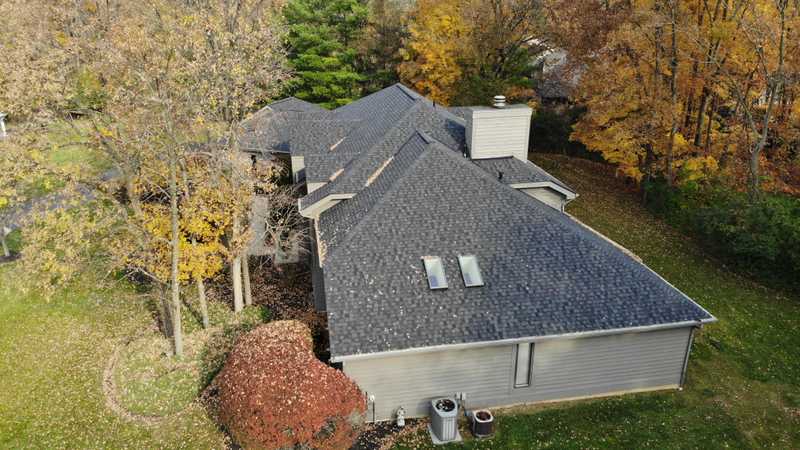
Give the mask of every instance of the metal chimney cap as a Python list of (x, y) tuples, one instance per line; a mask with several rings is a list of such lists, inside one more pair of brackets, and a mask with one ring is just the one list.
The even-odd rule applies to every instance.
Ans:
[(504, 108), (506, 105), (506, 97), (503, 95), (495, 95), (493, 99), (493, 106), (496, 108)]

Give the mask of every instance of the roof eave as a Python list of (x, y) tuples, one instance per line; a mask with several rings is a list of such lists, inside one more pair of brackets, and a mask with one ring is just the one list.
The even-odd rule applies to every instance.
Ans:
[(549, 181), (543, 182), (531, 182), (517, 183), (509, 184), (510, 187), (517, 189), (540, 188), (544, 187), (552, 189), (565, 196), (569, 201), (573, 200), (578, 197), (576, 193), (561, 186), (556, 183)]
[(340, 201), (353, 198), (356, 195), (352, 193), (345, 193), (343, 194), (331, 194), (310, 205), (305, 208), (301, 208), (301, 199), (298, 199), (298, 209), (301, 216), (308, 218), (317, 218), (322, 213), (336, 204)]
[(460, 350), (472, 348), (508, 345), (513, 345), (521, 343), (551, 341), (549, 340), (572, 339), (604, 336), (628, 333), (635, 333), (664, 330), (688, 327), (699, 327), (705, 324), (713, 323), (719, 320), (711, 314), (708, 318), (696, 320), (651, 325), (568, 333), (539, 336), (532, 336), (517, 338), (454, 344), (449, 344), (393, 350), (359, 354), (332, 356), (330, 362), (343, 362), (397, 356), (401, 356), (449, 350)]

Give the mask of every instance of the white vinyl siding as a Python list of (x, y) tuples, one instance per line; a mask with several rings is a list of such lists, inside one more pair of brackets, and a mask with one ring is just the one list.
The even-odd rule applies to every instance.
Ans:
[(534, 198), (562, 212), (566, 203), (566, 198), (564, 195), (559, 193), (554, 190), (547, 187), (539, 187), (535, 188), (523, 188), (521, 191)]
[(524, 105), (510, 105), (503, 109), (491, 108), (473, 108), (467, 122), (466, 136), (471, 159), (481, 159), (513, 156), (527, 162), (528, 147), (530, 132), (530, 125), (532, 110)]
[[(516, 404), (604, 395), (633, 391), (680, 387), (691, 327), (666, 330), (575, 339), (544, 340), (534, 343), (529, 387), (515, 387), (516, 345), (504, 345), (344, 361), (343, 369), (365, 392), (375, 396), (376, 421), (391, 420), (398, 407), (403, 406), (409, 417), (427, 416), (428, 401), (433, 398), (462, 392), (466, 394), (469, 408), (506, 406)], [(370, 404), (369, 416), (371, 420), (372, 410)]]

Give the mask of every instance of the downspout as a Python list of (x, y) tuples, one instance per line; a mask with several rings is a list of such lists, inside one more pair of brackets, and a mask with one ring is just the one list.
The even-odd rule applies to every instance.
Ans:
[(703, 326), (699, 324), (691, 328), (690, 335), (687, 343), (681, 376), (679, 387), (679, 390), (683, 390), (685, 385), (686, 379), (687, 368), (690, 355), (691, 348), (693, 343), (693, 339), (695, 331)]

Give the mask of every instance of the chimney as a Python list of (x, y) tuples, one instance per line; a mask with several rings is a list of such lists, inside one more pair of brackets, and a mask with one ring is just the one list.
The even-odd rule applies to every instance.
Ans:
[(493, 107), (473, 106), (467, 119), (466, 140), (470, 159), (482, 159), (508, 157), (515, 157), (523, 161), (527, 160), (529, 138), (532, 109), (525, 104), (507, 105), (505, 96), (498, 95), (493, 98)]

